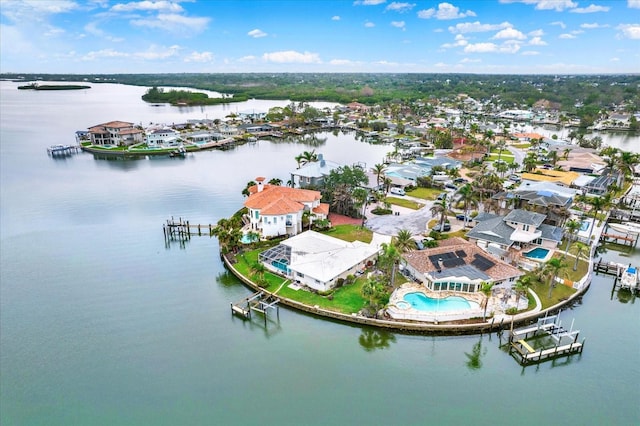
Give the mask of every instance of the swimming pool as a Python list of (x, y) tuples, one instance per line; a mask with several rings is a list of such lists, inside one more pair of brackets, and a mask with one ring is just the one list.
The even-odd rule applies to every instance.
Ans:
[(581, 224), (580, 231), (584, 232), (588, 230), (590, 225), (590, 222), (588, 221), (582, 221)]
[(524, 256), (531, 259), (538, 259), (536, 260), (545, 259), (548, 255), (549, 253), (549, 249), (541, 248), (542, 247), (538, 247), (526, 253), (524, 253)]
[(398, 306), (404, 308), (409, 306), (403, 304), (403, 302), (409, 305), (413, 308), (420, 311), (443, 312), (467, 310), (476, 308), (480, 308), (477, 302), (470, 301), (460, 296), (451, 296), (441, 299), (437, 299), (431, 298), (420, 292), (412, 292), (404, 295), (403, 300), (397, 303)]
[(258, 238), (254, 235), (250, 235), (252, 234), (245, 233), (241, 238), (241, 243), (245, 244), (249, 244), (258, 240)]

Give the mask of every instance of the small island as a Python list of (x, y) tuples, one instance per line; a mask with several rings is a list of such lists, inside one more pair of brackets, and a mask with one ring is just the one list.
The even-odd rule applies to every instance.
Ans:
[(40, 85), (37, 83), (31, 83), (31, 84), (20, 86), (18, 86), (18, 90), (71, 90), (90, 89), (92, 86), (71, 84), (63, 85)]
[(193, 92), (185, 90), (174, 90), (164, 91), (164, 89), (156, 87), (151, 87), (141, 98), (146, 102), (155, 104), (162, 103), (169, 103), (175, 106), (189, 106), (214, 105), (235, 102), (241, 102), (245, 101), (249, 98), (245, 95), (229, 96), (224, 96), (220, 98), (210, 98), (207, 94), (199, 92)]

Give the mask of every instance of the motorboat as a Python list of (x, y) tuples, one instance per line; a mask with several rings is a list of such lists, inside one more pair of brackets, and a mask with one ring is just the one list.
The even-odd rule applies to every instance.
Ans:
[(637, 289), (638, 281), (638, 271), (636, 267), (628, 266), (622, 274), (620, 284), (621, 288), (627, 288), (631, 290)]
[(608, 223), (608, 225), (611, 229), (628, 234), (633, 234), (637, 235), (640, 234), (640, 224), (630, 223)]

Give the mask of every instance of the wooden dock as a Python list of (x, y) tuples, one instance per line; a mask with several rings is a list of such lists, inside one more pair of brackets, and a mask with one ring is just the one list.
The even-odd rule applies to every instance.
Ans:
[(76, 153), (80, 151), (80, 146), (72, 145), (53, 145), (47, 148), (47, 153), (52, 156), (65, 156), (70, 155)]
[(245, 319), (251, 319), (252, 312), (257, 312), (263, 315), (266, 324), (269, 309), (275, 309), (279, 320), (279, 299), (269, 294), (265, 294), (264, 292), (257, 292), (237, 302), (231, 304), (231, 311), (232, 315), (239, 316)]
[(617, 279), (621, 278), (623, 272), (628, 266), (623, 264), (612, 262), (604, 262), (601, 257), (598, 262), (594, 263), (594, 270), (596, 274), (602, 273), (615, 276)]
[[(533, 363), (537, 363), (582, 352), (584, 345), (584, 340), (578, 343), (579, 330), (573, 330), (573, 322), (569, 331), (563, 328), (558, 315), (556, 315), (539, 318), (536, 325), (516, 330), (510, 331), (509, 342), (509, 353), (517, 359), (521, 365), (527, 365)], [(550, 340), (553, 344), (551, 345), (545, 344)]]

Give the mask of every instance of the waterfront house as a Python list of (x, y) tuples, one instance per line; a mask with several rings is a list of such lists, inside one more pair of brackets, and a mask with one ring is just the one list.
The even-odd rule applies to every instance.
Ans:
[(148, 129), (146, 135), (146, 142), (149, 147), (164, 147), (175, 146), (181, 143), (180, 133), (175, 130), (167, 127), (165, 128)]
[(369, 244), (358, 241), (348, 242), (313, 231), (306, 231), (281, 242), (278, 246), (269, 249), (259, 254), (259, 261), (268, 269), (274, 272), (287, 277), (295, 283), (301, 284), (318, 291), (326, 291), (335, 287), (341, 279), (345, 279), (350, 275), (356, 275), (363, 271), (366, 266), (372, 264), (379, 254), (380, 246), (373, 241)]
[(144, 132), (132, 123), (120, 121), (112, 121), (110, 122), (96, 125), (89, 128), (88, 131), (92, 145), (105, 145), (126, 146), (138, 143), (142, 143)]
[(258, 232), (265, 238), (287, 235), (295, 235), (302, 232), (302, 218), (305, 211), (309, 212), (311, 222), (328, 218), (329, 204), (319, 202), (322, 194), (318, 191), (286, 187), (282, 186), (265, 184), (265, 177), (257, 177), (255, 185), (249, 188), (250, 195), (243, 205), (248, 209), (251, 230)]
[(404, 268), (409, 275), (432, 291), (454, 291), (470, 293), (480, 292), (483, 282), (492, 283), (498, 287), (511, 288), (512, 284), (523, 274), (519, 269), (489, 254), (476, 245), (458, 237), (440, 241), (440, 245), (434, 248), (410, 252), (403, 254)]
[(291, 180), (295, 186), (302, 188), (309, 187), (319, 187), (324, 183), (324, 179), (329, 175), (331, 171), (341, 167), (340, 164), (327, 160), (325, 160), (323, 154), (319, 153), (317, 156), (317, 161), (311, 161), (305, 164), (291, 173)]
[(501, 216), (483, 212), (474, 219), (478, 224), (466, 234), (469, 241), (486, 251), (508, 262), (515, 260), (520, 251), (540, 247), (554, 250), (561, 242), (563, 235), (563, 228), (543, 223), (547, 215), (520, 209), (514, 209), (505, 216)]

